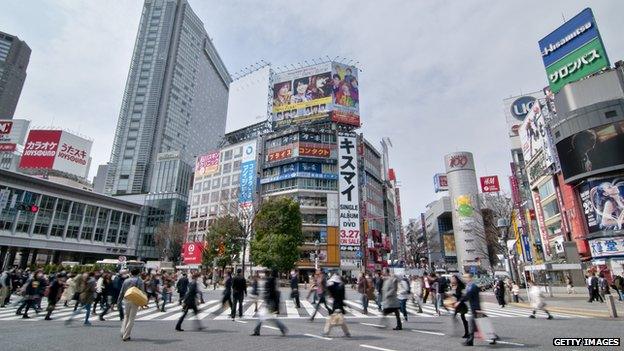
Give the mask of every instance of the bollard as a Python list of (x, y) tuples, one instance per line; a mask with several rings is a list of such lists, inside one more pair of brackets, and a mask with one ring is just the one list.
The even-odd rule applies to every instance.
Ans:
[(617, 318), (617, 311), (614, 297), (610, 294), (606, 295), (605, 294), (605, 298), (607, 299), (607, 305), (609, 309), (609, 312), (610, 318)]

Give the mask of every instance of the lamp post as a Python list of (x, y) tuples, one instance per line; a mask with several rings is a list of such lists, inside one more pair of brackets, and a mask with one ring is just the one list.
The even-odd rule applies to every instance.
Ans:
[(319, 247), (320, 243), (318, 239), (314, 241), (315, 249), (315, 269), (316, 271), (319, 267), (318, 268), (319, 262)]
[(509, 251), (507, 246), (508, 232), (510, 225), (508, 219), (504, 218), (498, 218), (496, 227), (500, 230), (499, 242), (503, 249), (503, 255), (506, 267), (508, 271), (509, 275), (513, 281), (517, 281), (516, 278), (509, 255)]

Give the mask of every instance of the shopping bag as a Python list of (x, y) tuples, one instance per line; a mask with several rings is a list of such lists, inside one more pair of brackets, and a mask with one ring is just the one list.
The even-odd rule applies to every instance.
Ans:
[(338, 312), (334, 312), (333, 314), (329, 316), (329, 324), (332, 326), (339, 326), (344, 324), (344, 317), (342, 313)]
[(137, 305), (138, 306), (143, 306), (147, 305), (148, 301), (147, 295), (137, 287), (130, 287), (125, 293), (124, 298)]
[(496, 334), (495, 334), (491, 319), (487, 317), (483, 316), (484, 317), (476, 318), (475, 320), (477, 328), (477, 332), (478, 336), (481, 340), (493, 340), (497, 338)]

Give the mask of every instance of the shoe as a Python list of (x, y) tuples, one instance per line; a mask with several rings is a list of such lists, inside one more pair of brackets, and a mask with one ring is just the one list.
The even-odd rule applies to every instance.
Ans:
[(326, 337), (330, 336), (329, 335), (329, 333), (323, 333), (325, 332), (321, 333), (321, 336)]
[(105, 321), (106, 320), (102, 317), (104, 316), (99, 316), (99, 320), (101, 321)]
[(281, 334), (282, 336), (286, 336), (288, 332), (288, 330), (285, 326), (281, 331)]
[(534, 319), (536, 318), (535, 315), (530, 315), (529, 318)]
[(470, 342), (467, 341), (461, 344), (464, 346), (473, 346), (473, 342), (472, 341)]
[(466, 339), (470, 337), (470, 335), (469, 334), (465, 334), (461, 337), (464, 339)]
[(23, 314), (25, 315), (22, 315), (22, 319), (29, 319), (32, 318), (27, 315), (28, 314)]
[(548, 320), (552, 320), (554, 317), (551, 315), (550, 314), (547, 318)]
[(15, 315), (21, 315), (24, 314), (20, 311), (16, 311)]
[(351, 338), (351, 334), (347, 333), (349, 334), (345, 334), (346, 339), (347, 338)]
[(91, 322), (87, 321), (88, 322), (84, 322), (83, 325), (86, 326), (91, 326), (92, 325)]
[(392, 329), (394, 330), (402, 330), (402, 327), (398, 327), (398, 326), (394, 328)]
[(181, 332), (185, 331), (179, 327), (176, 327), (175, 330)]
[(132, 339), (129, 337), (127, 338), (122, 338), (123, 343), (124, 342), (129, 341)]
[(261, 335), (257, 332), (253, 332), (253, 333), (249, 335), (251, 336), (259, 336)]
[(418, 313), (423, 313), (423, 311), (424, 310), (420, 309), (419, 308)]
[(43, 319), (48, 321), (52, 320), (51, 317), (47, 316)]

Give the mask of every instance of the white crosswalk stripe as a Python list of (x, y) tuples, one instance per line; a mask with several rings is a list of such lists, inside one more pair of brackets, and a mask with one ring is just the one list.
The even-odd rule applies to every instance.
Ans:
[[(139, 310), (135, 321), (175, 321), (183, 314), (183, 307), (177, 303), (167, 304), (165, 313), (157, 310), (154, 304), (150, 303), (149, 308)], [(296, 308), (292, 299), (280, 302), (280, 319), (308, 319), (314, 312), (315, 306), (307, 300), (301, 300), (301, 308)], [(481, 302), (485, 312), (491, 318), (526, 318), (531, 314), (531, 310), (510, 305), (501, 309), (497, 304), (488, 302)], [(199, 313), (197, 318), (201, 320), (206, 319), (223, 320), (230, 319), (230, 307), (223, 308), (219, 300), (207, 300), (204, 304), (198, 305)], [(352, 319), (375, 319), (380, 317), (384, 314), (378, 310), (376, 305), (371, 304), (368, 309), (368, 314), (363, 314), (363, 307), (359, 301), (353, 300), (345, 300), (345, 318)], [(433, 318), (438, 316), (432, 304), (422, 304), (423, 313), (418, 313), (418, 306), (408, 300), (407, 309), (409, 317), (420, 317)], [(13, 304), (0, 309), (0, 323), (22, 320), (22, 315), (15, 315), (20, 304)], [(54, 321), (64, 321), (70, 319), (73, 314), (73, 303), (68, 307), (59, 304), (52, 315)], [(245, 300), (243, 304), (243, 319), (250, 320), (257, 319), (258, 315), (255, 311), (253, 300)], [(29, 312), (30, 319), (23, 321), (42, 321), (46, 314), (47, 300), (41, 303), (42, 310), (38, 315), (32, 308)], [(557, 312), (552, 314), (557, 319), (580, 318), (593, 318), (586, 316)], [(315, 319), (327, 319), (328, 311), (322, 306), (318, 310)], [(118, 321), (118, 311), (112, 311), (105, 317), (113, 321)], [(76, 322), (84, 320), (84, 310), (72, 317)], [(98, 316), (100, 312), (99, 306), (96, 314), (91, 314), (90, 321), (100, 323)], [(440, 309), (443, 318), (453, 313)], [(258, 303), (258, 309), (262, 308), (264, 303), (261, 299)], [(189, 319), (195, 319), (191, 312)]]

